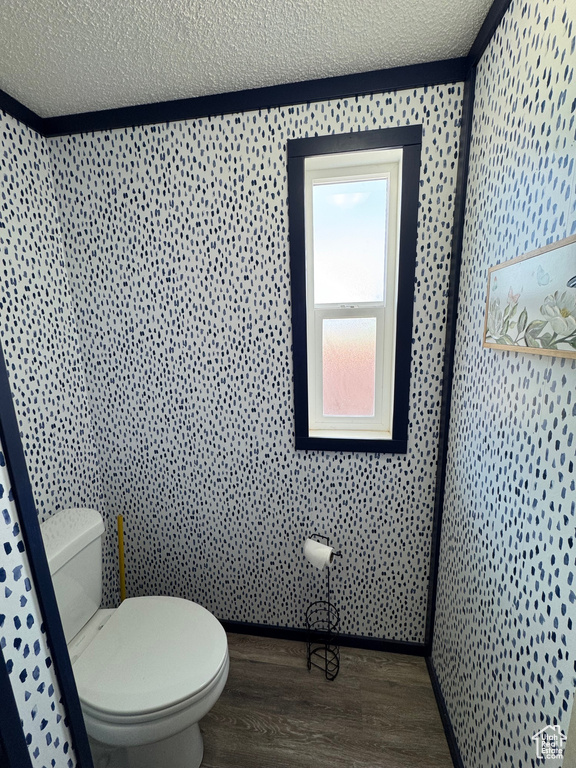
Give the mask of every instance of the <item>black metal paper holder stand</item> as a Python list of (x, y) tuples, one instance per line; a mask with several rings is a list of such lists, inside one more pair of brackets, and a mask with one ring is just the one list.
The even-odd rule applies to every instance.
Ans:
[[(314, 601), (307, 607), (305, 616), (307, 637), (307, 665), (309, 672), (313, 666), (322, 670), (327, 680), (332, 681), (338, 676), (340, 661), (339, 638), (339, 612), (330, 600), (330, 567), (327, 566), (327, 599)], [(315, 533), (310, 538), (320, 541), (330, 547), (329, 538)], [(342, 557), (341, 552), (333, 552), (333, 556)]]

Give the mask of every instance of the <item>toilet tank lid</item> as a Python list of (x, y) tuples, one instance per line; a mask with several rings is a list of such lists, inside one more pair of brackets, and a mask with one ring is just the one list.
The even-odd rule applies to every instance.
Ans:
[(60, 511), (49, 517), (40, 527), (50, 571), (53, 575), (75, 555), (103, 534), (105, 529), (102, 517), (96, 510), (85, 508), (74, 508)]

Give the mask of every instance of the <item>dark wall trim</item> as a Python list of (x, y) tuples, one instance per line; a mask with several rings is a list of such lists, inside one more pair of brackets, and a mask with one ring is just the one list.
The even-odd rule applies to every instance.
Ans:
[[(407, 126), (291, 140), (287, 141), (288, 169), (288, 193), (293, 356), (294, 366), (295, 447), (298, 450), (393, 453), (407, 453), (408, 421), (415, 271), (422, 125)], [(309, 411), (307, 333), (306, 250), (305, 201), (305, 161), (307, 157), (397, 147), (402, 147), (402, 180), (399, 239), (398, 296), (396, 315), (396, 344), (392, 439), (331, 438), (311, 436), (309, 428)]]
[(360, 136), (356, 133), (347, 133), (289, 140), (287, 144), (287, 154), (289, 159), (348, 152), (350, 151), (389, 148), (421, 144), (422, 136), (422, 125), (409, 125), (411, 126), (393, 127), (366, 131)]
[(20, 717), (2, 650), (0, 647), (0, 701), (2, 705), (0, 716), (0, 767), (5, 768), (33, 768), (21, 723)]
[(41, 118), (7, 94), (0, 92), (0, 108), (46, 137), (74, 134), (208, 117), (232, 113), (291, 106), (316, 101), (351, 98), (361, 95), (385, 93), (392, 91), (464, 81), (469, 68), (467, 57), (457, 58), (382, 70), (219, 94), (208, 96), (47, 118)]
[(504, 15), (511, 4), (512, 0), (494, 0), (492, 5), (476, 38), (471, 48), (468, 56), (469, 60), (470, 70), (476, 66), (491, 40), (499, 25)]
[(459, 749), (455, 735), (447, 709), (446, 704), (434, 666), (432, 659), (427, 656), (426, 662), (434, 694), (452, 759), (454, 768), (464, 768), (464, 764)]
[[(403, 642), (345, 634), (339, 635), (338, 642), (339, 646), (394, 653), (423, 657), (425, 653), (425, 645), (420, 643)], [(220, 620), (226, 632), (278, 639), (296, 641), (305, 643), (307, 639), (307, 630), (301, 629), (234, 621)], [(303, 665), (306, 661), (305, 654), (303, 654)]]
[(442, 520), (446, 480), (446, 471), (449, 439), (450, 416), (452, 393), (461, 264), (465, 219), (468, 175), (473, 117), (475, 82), (475, 70), (473, 68), (465, 84), (463, 98), (463, 106), (460, 139), (460, 153), (457, 176), (455, 203), (455, 212), (446, 323), (446, 334), (440, 421), (439, 428), (439, 445), (436, 475), (435, 501), (432, 534), (430, 575), (425, 637), (428, 653), (431, 654), (435, 615)]
[(40, 116), (21, 103), (4, 91), (0, 90), (0, 109), (20, 121), (33, 130), (44, 135), (43, 120)]
[(360, 95), (464, 81), (468, 67), (466, 58), (459, 58), (365, 73), (313, 80), (202, 97), (50, 118), (43, 120), (43, 128), (45, 136), (52, 136), (113, 129), (139, 125), (161, 123), (241, 112), (280, 107), (286, 107), (310, 102), (353, 97)]
[[(476, 68), (475, 62), (470, 68), (464, 87), (461, 130), (460, 135), (460, 154), (457, 177), (451, 265), (447, 311), (445, 353), (442, 390), (441, 413), (439, 428), (439, 447), (436, 476), (435, 502), (431, 546), (431, 561), (425, 637), (427, 655), (431, 655), (434, 630), (442, 520), (444, 503), (453, 378), (460, 277), (464, 231), (475, 92)], [(477, 61), (485, 50), (512, 0), (495, 0), (471, 49), (470, 58)]]
[(94, 768), (75, 682), (41, 535), (38, 517), (34, 502), (12, 398), (7, 371), (0, 345), (0, 435), (13, 494), (20, 520), (20, 526), (46, 631), (53, 664), (58, 680), (74, 748), (80, 768)]
[(512, 0), (494, 0), (468, 56), (406, 66), (328, 78), (319, 79), (193, 98), (183, 99), (47, 118), (42, 118), (7, 93), (0, 90), (0, 109), (19, 120), (45, 137), (74, 134), (208, 117), (230, 113), (290, 106), (316, 101), (346, 98), (464, 81), (483, 53)]
[(455, 350), (461, 265), (466, 211), (467, 191), (472, 134), (477, 64), (493, 37), (510, 5), (512, 0), (495, 0), (469, 52), (469, 70), (465, 83), (463, 98), (462, 120), (459, 145), (460, 150), (455, 201), (455, 213), (446, 326), (446, 335), (440, 423), (439, 428), (439, 446), (437, 466), (434, 513), (431, 543), (430, 576), (425, 635), (426, 661), (451, 754), (455, 768), (464, 768), (440, 684), (432, 659), (442, 522), (445, 494)]

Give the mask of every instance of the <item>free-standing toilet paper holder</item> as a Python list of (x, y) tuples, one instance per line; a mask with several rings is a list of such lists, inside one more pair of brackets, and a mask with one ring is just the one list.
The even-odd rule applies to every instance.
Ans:
[[(309, 671), (314, 666), (324, 671), (326, 679), (332, 681), (338, 675), (340, 663), (339, 644), (339, 612), (330, 600), (330, 566), (326, 567), (327, 575), (327, 595), (326, 600), (319, 600), (311, 603), (306, 610), (307, 652), (307, 666)], [(310, 538), (330, 546), (329, 537), (314, 533)], [(342, 552), (332, 552), (331, 558), (342, 557)]]

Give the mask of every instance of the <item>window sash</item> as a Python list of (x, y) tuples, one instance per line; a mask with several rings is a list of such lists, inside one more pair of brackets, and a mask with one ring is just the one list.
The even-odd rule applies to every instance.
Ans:
[[(310, 436), (329, 437), (353, 433), (355, 437), (370, 439), (391, 439), (394, 404), (396, 321), (396, 311), (398, 284), (398, 254), (402, 150), (384, 150), (395, 162), (374, 162), (384, 154), (381, 150), (349, 153), (338, 155), (305, 158), (306, 291), (307, 299), (306, 324), (307, 328), (308, 414)], [(384, 178), (388, 180), (387, 236), (384, 302), (344, 305), (314, 305), (314, 269), (313, 188), (314, 184), (360, 181)], [(322, 327), (325, 318), (375, 317), (377, 323), (376, 342), (375, 416), (323, 416), (323, 360)]]
[[(373, 304), (353, 307), (327, 306), (318, 307), (311, 313), (314, 337), (311, 346), (312, 353), (309, 361), (310, 401), (309, 426), (311, 430), (332, 428), (340, 430), (362, 430), (366, 429), (391, 432), (390, 415), (383, 406), (390, 396), (389, 388), (394, 384), (384, 374), (384, 343), (386, 323), (384, 305)], [(372, 318), (376, 320), (376, 351), (374, 416), (324, 416), (323, 411), (324, 390), (323, 371), (323, 321), (327, 319), (353, 319), (356, 318)]]
[[(332, 451), (404, 454), (408, 451), (411, 357), (418, 234), (418, 215), (422, 145), (422, 124), (291, 139), (287, 141), (288, 192), (293, 354), (294, 414), (294, 446), (297, 451)], [(309, 402), (307, 312), (305, 200), (305, 168), (308, 160), (316, 162), (326, 156), (328, 166), (336, 155), (352, 156), (384, 150), (401, 150), (401, 208), (399, 226), (399, 250), (397, 280), (396, 330), (394, 368), (394, 405), (392, 437), (384, 436), (377, 432), (357, 434), (353, 432), (338, 434), (335, 429), (312, 435), (309, 425)]]

